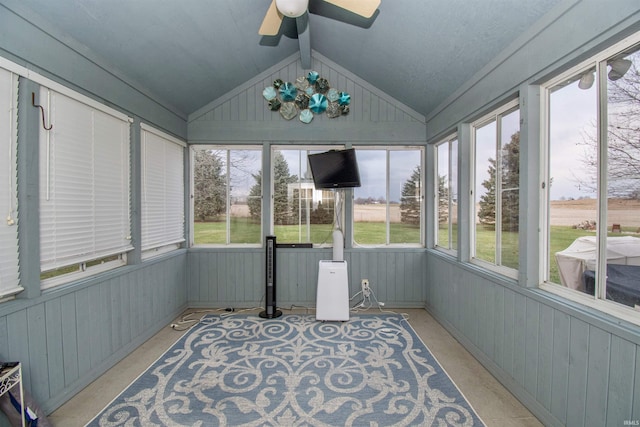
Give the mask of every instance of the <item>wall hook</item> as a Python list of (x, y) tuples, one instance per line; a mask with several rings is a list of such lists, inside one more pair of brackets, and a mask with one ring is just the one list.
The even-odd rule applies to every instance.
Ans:
[(53, 126), (51, 123), (48, 128), (46, 125), (45, 120), (45, 115), (44, 108), (40, 105), (35, 104), (35, 94), (36, 93), (32, 92), (32, 105), (35, 107), (40, 108), (42, 117), (42, 124), (44, 129), (47, 130), (51, 130)]

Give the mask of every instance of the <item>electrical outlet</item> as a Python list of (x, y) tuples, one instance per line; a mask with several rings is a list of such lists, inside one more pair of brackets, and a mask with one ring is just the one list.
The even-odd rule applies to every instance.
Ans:
[(365, 298), (369, 298), (370, 294), (370, 290), (369, 283), (368, 279), (362, 279), (361, 284), (363, 297)]

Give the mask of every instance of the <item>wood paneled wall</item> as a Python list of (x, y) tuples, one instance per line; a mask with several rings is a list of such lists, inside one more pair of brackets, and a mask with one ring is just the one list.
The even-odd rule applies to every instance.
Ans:
[(167, 324), (186, 308), (186, 249), (157, 260), (149, 260), (139, 265), (121, 268), (73, 286), (68, 290), (58, 289), (43, 293), (41, 297), (26, 301), (17, 300), (0, 305), (0, 360), (9, 361), (15, 360), (23, 362), (24, 386), (46, 412), (55, 409), (99, 376)]
[(427, 309), (546, 425), (591, 426), (621, 426), (626, 421), (640, 419), (640, 338), (636, 331), (627, 330), (611, 321), (604, 321), (596, 312), (592, 315), (577, 312), (566, 304), (543, 292), (511, 286), (489, 278), (437, 255), (429, 254), (428, 259), (426, 301)]
[(349, 115), (329, 119), (326, 114), (315, 115), (313, 121), (308, 124), (301, 123), (297, 117), (291, 120), (284, 120), (278, 112), (271, 111), (262, 94), (265, 87), (271, 86), (276, 79), (292, 82), (309, 72), (301, 67), (299, 54), (295, 54), (241, 86), (232, 90), (225, 96), (212, 102), (189, 116), (188, 133), (189, 143), (233, 143), (257, 141), (313, 143), (340, 142), (383, 142), (387, 144), (414, 142), (424, 144), (426, 133), (424, 116), (414, 111), (316, 52), (312, 50), (312, 68), (329, 81), (330, 85), (340, 91), (346, 91), (352, 96)]
[[(189, 251), (188, 262), (188, 291), (189, 307), (229, 307), (240, 308), (264, 306), (265, 280), (265, 249), (216, 249), (194, 248)], [(362, 279), (368, 279), (377, 299), (391, 307), (423, 307), (424, 295), (424, 282), (426, 275), (426, 253), (422, 250), (377, 249), (373, 250), (356, 249), (345, 251), (344, 258), (348, 265), (350, 296), (355, 295), (360, 289)], [(325, 249), (288, 249), (278, 248), (276, 252), (276, 298), (278, 306), (288, 308), (293, 305), (315, 306), (319, 260), (332, 259), (332, 251)], [(360, 302), (356, 297), (353, 302)]]

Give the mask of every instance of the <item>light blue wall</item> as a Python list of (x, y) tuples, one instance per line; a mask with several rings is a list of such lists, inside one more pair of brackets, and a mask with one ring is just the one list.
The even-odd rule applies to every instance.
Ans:
[(20, 299), (0, 304), (0, 360), (19, 360), (23, 365), (24, 385), (45, 411), (53, 410), (63, 403), (169, 323), (186, 308), (186, 250), (135, 266), (127, 266), (99, 276), (44, 293), (39, 297), (26, 300)]
[[(188, 263), (188, 304), (193, 307), (265, 307), (265, 249), (216, 249), (194, 248), (189, 250)], [(350, 297), (359, 291), (361, 279), (368, 278), (377, 299), (389, 307), (424, 307), (424, 284), (426, 274), (426, 255), (424, 250), (383, 249), (357, 250), (345, 250), (344, 259), (348, 265)], [(276, 286), (278, 306), (287, 308), (293, 305), (315, 307), (319, 260), (332, 260), (332, 251), (325, 249), (300, 249), (278, 248), (276, 252)], [(354, 305), (361, 301), (355, 298)]]
[[(520, 222), (527, 231), (521, 247), (522, 272), (519, 281), (507, 281), (430, 250), (374, 249), (346, 249), (353, 294), (361, 278), (368, 278), (379, 300), (396, 307), (425, 306), (546, 424), (593, 425), (622, 425), (621, 419), (640, 419), (640, 378), (635, 373), (640, 366), (639, 329), (527, 287), (537, 282), (537, 225), (535, 216)], [(300, 72), (293, 66), (275, 67), (225, 99), (217, 100), (188, 119), (142, 91), (133, 90), (126, 82), (34, 23), (26, 22), (0, 6), (0, 55), (136, 117), (195, 143), (259, 143), (368, 142), (392, 144), (424, 144), (425, 139), (433, 140), (483, 112), (483, 108), (512, 96), (519, 91), (525, 100), (523, 142), (535, 154), (536, 129), (528, 124), (535, 121), (536, 92), (527, 85), (583, 58), (595, 48), (638, 29), (639, 4), (634, 0), (617, 0), (614, 7), (604, 7), (602, 2), (577, 0), (561, 3), (560, 19), (540, 23), (537, 33), (524, 34), (503, 56), (488, 66), (426, 120), (313, 52), (314, 69), (332, 74), (346, 85), (351, 85), (356, 107), (344, 121), (332, 122), (331, 131), (318, 138), (301, 125), (266, 116), (264, 102), (256, 89), (289, 71), (294, 76)], [(0, 359), (18, 359), (25, 362), (27, 386), (47, 411), (55, 408), (171, 320), (187, 306), (260, 305), (264, 289), (264, 253), (262, 249), (215, 249), (193, 248), (143, 262), (137, 254), (133, 265), (41, 294), (34, 271), (24, 272), (28, 297), (0, 305)], [(278, 304), (313, 304), (318, 260), (331, 258), (329, 250), (283, 250), (278, 251)], [(535, 162), (523, 174), (523, 203), (537, 203)], [(28, 233), (20, 265), (37, 269), (37, 239)], [(37, 217), (21, 209), (20, 226), (37, 229)], [(22, 170), (35, 167), (24, 159), (19, 163)]]
[(125, 113), (136, 116), (186, 140), (186, 114), (170, 106), (169, 100), (158, 99), (143, 88), (128, 80), (98, 58), (94, 57), (83, 45), (60, 33), (43, 19), (36, 16), (18, 2), (9, 2), (11, 9), (6, 4), (0, 4), (0, 55), (16, 63)]
[[(40, 290), (39, 236), (38, 131), (40, 124), (39, 111), (31, 106), (31, 92), (38, 93), (39, 85), (22, 76), (19, 83), (18, 124), (18, 213), (21, 283), (25, 290), (13, 301), (0, 303), (0, 360), (19, 360), (23, 365), (25, 387), (47, 413), (58, 407), (170, 322), (187, 307), (187, 250), (183, 249), (154, 259), (141, 261), (139, 246), (131, 255), (127, 266), (45, 291)], [(134, 130), (143, 120), (178, 136), (186, 137), (186, 117), (140, 90), (135, 89), (125, 81), (73, 46), (71, 41), (57, 37), (52, 29), (26, 21), (0, 4), (0, 56), (127, 114), (134, 118)], [(140, 160), (140, 132), (132, 131), (132, 236), (135, 243), (140, 238), (139, 191), (141, 178), (136, 159)], [(0, 425), (6, 425), (5, 417), (0, 414)]]
[[(426, 133), (424, 117), (316, 52), (312, 51), (312, 68), (339, 90), (344, 90), (351, 95), (350, 113), (334, 119), (318, 114), (310, 124), (304, 124), (297, 120), (285, 121), (278, 112), (270, 111), (262, 94), (263, 89), (279, 78), (285, 81), (293, 81), (309, 72), (301, 67), (298, 53), (291, 56), (220, 99), (214, 101), (189, 116), (188, 134), (190, 144), (259, 144), (263, 146), (263, 171), (271, 170), (268, 162), (272, 145), (313, 144), (378, 145), (386, 146), (399, 145), (424, 146)], [(192, 247), (189, 251), (189, 306), (219, 305), (233, 307), (264, 306), (264, 279), (265, 259), (264, 249)], [(424, 249), (372, 248), (352, 248), (350, 243), (351, 199), (347, 190), (345, 213), (346, 248), (344, 255), (349, 270), (350, 295), (357, 293), (362, 279), (368, 279), (377, 298), (388, 306), (399, 307), (423, 307), (426, 258)], [(294, 305), (315, 306), (319, 260), (333, 259), (331, 249), (308, 249), (277, 249), (276, 270), (277, 304), (283, 307)], [(270, 212), (270, 176), (263, 174), (263, 228), (268, 235)]]
[[(469, 122), (508, 99), (519, 95), (521, 116), (520, 225), (520, 272), (518, 280), (508, 280), (467, 263), (468, 244), (464, 238), (469, 232), (469, 221), (460, 223), (461, 249), (457, 258), (430, 249), (427, 253), (426, 308), (546, 425), (595, 426), (620, 426), (627, 420), (640, 420), (640, 327), (566, 300), (538, 289), (541, 240), (539, 236), (540, 170), (540, 91), (536, 84), (640, 29), (640, 3), (633, 1), (600, 2), (575, 0), (560, 3), (557, 15), (515, 41), (512, 46), (461, 89), (427, 119), (429, 143), (457, 129), (459, 133), (461, 165), (459, 172), (460, 194), (468, 194), (470, 139)], [(469, 203), (460, 203), (459, 218), (469, 218)], [(433, 162), (429, 162), (427, 172), (434, 169)]]

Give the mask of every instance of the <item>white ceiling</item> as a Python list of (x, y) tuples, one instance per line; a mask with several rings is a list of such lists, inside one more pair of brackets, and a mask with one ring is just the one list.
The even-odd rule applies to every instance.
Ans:
[[(20, 0), (21, 12), (47, 24), (52, 33), (106, 68), (186, 115), (214, 100), (293, 54), (299, 49), (294, 20), (286, 18), (279, 36), (262, 38), (257, 32), (271, 0)], [(366, 20), (319, 0), (310, 0), (309, 28), (311, 48), (422, 114), (427, 115), (561, 0), (383, 0), (372, 20)], [(0, 3), (15, 3), (9, 0), (0, 0)]]

